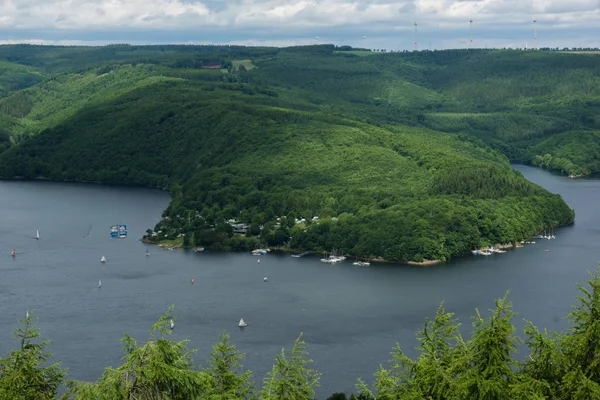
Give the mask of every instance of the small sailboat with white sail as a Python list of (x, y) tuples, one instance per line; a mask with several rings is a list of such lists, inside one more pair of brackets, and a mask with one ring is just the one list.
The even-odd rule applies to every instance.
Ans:
[(101, 263), (106, 263), (106, 261), (107, 261), (105, 256), (103, 254), (100, 260)]
[(41, 239), (40, 238), (39, 230), (36, 230), (36, 235), (35, 239), (37, 240)]
[(241, 328), (248, 326), (247, 325), (243, 319), (244, 318), (241, 318), (238, 325)]
[(101, 280), (99, 280), (98, 283), (97, 288), (101, 288), (102, 286)]
[(146, 256), (150, 256), (150, 254), (148, 250), (146, 252)]
[(173, 320), (171, 318), (170, 323), (170, 329), (173, 330), (175, 325)]

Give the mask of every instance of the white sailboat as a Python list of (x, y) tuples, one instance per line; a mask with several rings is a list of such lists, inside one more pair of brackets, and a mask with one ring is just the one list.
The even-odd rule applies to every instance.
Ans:
[(174, 327), (175, 325), (173, 320), (171, 318), (170, 323), (170, 329), (174, 329)]
[(97, 288), (101, 288), (102, 284), (100, 279), (97, 286)]
[(146, 256), (149, 256), (151, 254), (147, 251), (149, 250), (146, 251)]
[(103, 254), (100, 260), (101, 263), (105, 263), (107, 261), (104, 255)]
[(243, 318), (241, 318), (238, 325), (241, 328), (245, 327), (248, 325), (244, 322)]
[(40, 236), (39, 234), (39, 230), (37, 230), (36, 233), (36, 240), (39, 240)]

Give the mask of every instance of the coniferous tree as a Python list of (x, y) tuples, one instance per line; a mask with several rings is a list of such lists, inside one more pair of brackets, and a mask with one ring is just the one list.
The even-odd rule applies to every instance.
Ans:
[(507, 294), (503, 298), (495, 301), (496, 309), (491, 311), (492, 315), (486, 319), (476, 310), (477, 315), (473, 323), (475, 330), (472, 338), (467, 344), (468, 348), (467, 359), (457, 361), (466, 365), (466, 370), (458, 376), (456, 397), (466, 399), (497, 400), (510, 399), (510, 387), (515, 381), (515, 372), (514, 368), (516, 364), (511, 355), (515, 351), (518, 338), (514, 336), (515, 328), (511, 321), (514, 315), (511, 303), (507, 301)]
[(88, 383), (72, 382), (70, 394), (77, 399), (105, 399), (110, 400), (129, 399), (157, 399), (184, 400), (201, 398), (205, 389), (208, 385), (208, 375), (204, 372), (193, 370), (193, 362), (190, 356), (193, 352), (187, 349), (187, 340), (176, 342), (164, 338), (172, 332), (169, 328), (173, 306), (152, 326), (149, 339), (143, 345), (139, 346), (136, 340), (125, 334), (122, 340), (126, 354), (122, 359), (126, 362), (118, 368), (106, 368), (100, 380), (96, 383)]
[[(412, 360), (403, 353), (398, 343), (392, 352), (391, 368), (387, 370), (381, 366), (376, 375), (377, 379), (375, 385), (377, 394), (375, 398), (379, 400), (406, 399), (449, 399), (455, 391), (454, 377), (459, 373), (457, 360), (464, 358), (466, 348), (461, 336), (458, 332), (459, 325), (453, 317), (454, 313), (446, 313), (443, 304), (438, 307), (434, 321), (426, 320), (424, 328), (418, 332), (417, 338), (420, 343), (417, 349), (421, 352), (418, 360)], [(362, 395), (366, 397), (373, 396), (364, 383), (360, 380), (358, 386)], [(453, 340), (456, 346), (450, 345)]]
[(527, 325), (523, 332), (528, 336), (525, 340), (530, 353), (521, 366), (516, 382), (511, 389), (511, 398), (517, 400), (556, 398), (561, 382), (562, 377), (565, 373), (564, 366), (564, 357), (559, 347), (561, 339), (560, 335), (555, 333), (551, 334), (545, 329), (541, 333), (531, 322), (527, 321)]
[(597, 269), (594, 275), (590, 274), (591, 279), (587, 282), (590, 287), (589, 289), (577, 283), (578, 290), (583, 294), (577, 297), (579, 304), (573, 308), (568, 317), (572, 325), (562, 341), (561, 347), (566, 363), (560, 393), (562, 398), (582, 399), (587, 398), (600, 398), (600, 279), (599, 275), (600, 269)]
[(302, 333), (295, 341), (288, 359), (285, 354), (285, 349), (281, 349), (281, 353), (276, 356), (276, 361), (271, 371), (265, 379), (262, 391), (260, 397), (261, 400), (313, 400), (315, 396), (314, 388), (319, 385), (320, 374), (316, 371), (308, 368), (307, 365), (313, 361), (306, 358), (307, 354), (304, 341), (301, 340)]
[(236, 347), (229, 342), (230, 334), (224, 333), (219, 336), (219, 342), (213, 346), (213, 350), (210, 357), (209, 366), (205, 371), (208, 375), (208, 384), (204, 398), (211, 400), (235, 400), (252, 398), (253, 386), (251, 378), (251, 373), (249, 370), (242, 372), (242, 366), (239, 362), (246, 354), (240, 354)]
[(59, 362), (45, 366), (53, 355), (45, 350), (50, 341), (43, 341), (39, 343), (34, 342), (40, 335), (38, 330), (34, 323), (35, 319), (27, 312), (25, 319), (21, 321), (25, 326), (14, 331), (14, 338), (20, 342), (19, 349), (10, 351), (8, 358), (0, 358), (0, 399), (55, 399), (58, 389), (63, 382), (66, 372), (61, 367)]

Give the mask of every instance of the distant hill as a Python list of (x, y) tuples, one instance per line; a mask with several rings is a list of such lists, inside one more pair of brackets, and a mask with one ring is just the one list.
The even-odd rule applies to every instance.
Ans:
[[(572, 223), (574, 215), (561, 198), (531, 184), (509, 166), (511, 159), (577, 175), (599, 172), (597, 147), (600, 142), (600, 56), (593, 54), (575, 54), (547, 51), (479, 50), (362, 54), (328, 45), (282, 48), (251, 48), (223, 46), (117, 46), (90, 48), (37, 46), (0, 46), (0, 62), (9, 63), (19, 85), (0, 93), (0, 176), (81, 180), (168, 188), (174, 198), (161, 222), (148, 232), (150, 240), (178, 240), (207, 247), (243, 250), (264, 245), (319, 251), (336, 251), (361, 257), (403, 261), (444, 260), (479, 247), (519, 241), (550, 226)], [(228, 219), (248, 225), (249, 235), (233, 234)]]

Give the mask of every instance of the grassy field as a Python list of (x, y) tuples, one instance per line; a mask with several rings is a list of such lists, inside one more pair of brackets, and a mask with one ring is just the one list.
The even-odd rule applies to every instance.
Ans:
[(242, 64), (246, 69), (248, 71), (249, 71), (257, 67), (252, 63), (252, 61), (248, 59), (244, 59), (246, 60), (232, 60), (232, 66), (234, 71), (239, 71), (239, 68)]

